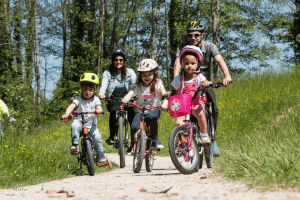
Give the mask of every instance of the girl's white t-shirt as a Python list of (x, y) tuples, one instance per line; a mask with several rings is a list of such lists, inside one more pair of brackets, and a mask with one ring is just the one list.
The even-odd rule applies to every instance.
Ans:
[[(173, 79), (173, 80), (171, 84), (174, 88), (174, 89), (178, 90), (181, 86), (181, 84), (180, 77), (183, 75), (179, 75), (177, 76)], [(198, 87), (201, 85), (202, 81), (206, 80), (206, 79), (203, 74), (199, 73), (197, 77), (197, 83)], [(184, 81), (184, 83), (193, 83), (193, 79), (191, 79), (187, 81)]]
[(136, 96), (137, 94), (138, 100), (138, 105), (142, 106), (140, 105), (143, 103), (147, 103), (145, 104), (150, 105), (146, 107), (160, 106), (161, 105), (160, 98), (161, 94), (160, 93), (160, 89), (163, 87), (162, 82), (159, 78), (156, 83), (155, 88), (158, 92), (155, 97), (151, 94), (150, 89), (150, 87), (145, 87), (142, 85), (138, 85), (136, 84), (132, 85), (132, 89), (134, 92)]

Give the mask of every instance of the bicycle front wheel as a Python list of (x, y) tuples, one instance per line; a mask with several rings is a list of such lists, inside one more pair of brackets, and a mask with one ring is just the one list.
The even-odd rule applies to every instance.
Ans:
[(143, 161), (145, 150), (145, 134), (143, 132), (139, 132), (137, 136), (136, 146), (135, 149), (133, 163), (133, 169), (134, 173), (139, 173), (141, 169)]
[(186, 127), (182, 126), (176, 126), (172, 131), (170, 135), (169, 142), (169, 150), (171, 158), (172, 161), (177, 170), (181, 172), (183, 174), (190, 174), (197, 171), (197, 169), (199, 161), (199, 152), (198, 147), (196, 141), (194, 137), (192, 137), (191, 145), (190, 149), (188, 146), (190, 141), (189, 136), (189, 132), (188, 132)]
[(86, 150), (86, 154), (85, 156), (87, 167), (88, 173), (91, 175), (89, 176), (94, 176), (95, 174), (94, 158), (94, 154), (93, 149), (91, 143), (91, 141), (87, 139), (84, 142)]
[(125, 153), (124, 136), (124, 119), (123, 117), (119, 117), (119, 138), (118, 136), (119, 141), (118, 148), (120, 159), (120, 168), (124, 168), (125, 166)]
[(145, 161), (146, 169), (147, 172), (151, 172), (153, 168), (154, 160), (154, 152), (153, 152), (151, 139), (148, 138), (147, 145), (147, 150), (149, 151), (147, 155), (146, 153)]

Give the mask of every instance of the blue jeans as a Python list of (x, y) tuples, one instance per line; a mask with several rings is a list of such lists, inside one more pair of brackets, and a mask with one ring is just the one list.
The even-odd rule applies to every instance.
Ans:
[[(104, 159), (105, 157), (103, 151), (103, 143), (98, 129), (96, 125), (90, 123), (86, 123), (89, 136), (93, 139), (94, 144), (94, 148), (96, 151), (99, 159)], [(71, 139), (72, 145), (79, 145), (79, 135), (82, 130), (82, 125), (81, 121), (75, 120), (74, 119), (71, 125)]]
[[(160, 116), (160, 111), (156, 110), (151, 110), (146, 114), (145, 121), (150, 127), (151, 133), (151, 138), (155, 141), (157, 142), (158, 140), (158, 124), (157, 122)], [(140, 120), (142, 113), (137, 112), (132, 122), (131, 127), (131, 131), (132, 144), (133, 146), (133, 139), (135, 134), (140, 128)]]

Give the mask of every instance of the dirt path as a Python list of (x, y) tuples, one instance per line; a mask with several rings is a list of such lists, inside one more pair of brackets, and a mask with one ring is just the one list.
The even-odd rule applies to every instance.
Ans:
[[(205, 168), (191, 175), (182, 175), (176, 170), (169, 157), (156, 157), (154, 165), (154, 169), (151, 173), (147, 173), (143, 164), (142, 171), (138, 174), (134, 174), (132, 170), (132, 161), (133, 157), (126, 157), (126, 167), (123, 169), (119, 169), (109, 172), (96, 175), (92, 177), (88, 176), (80, 176), (64, 179), (21, 188), (0, 190), (0, 200), (9, 199), (11, 200), (16, 199), (20, 200), (45, 199), (52, 198), (81, 200), (90, 199), (157, 199), (219, 199), (230, 200), (274, 199), (280, 199), (284, 200), (293, 199), (300, 199), (300, 191), (285, 190), (277, 191), (267, 191), (265, 192), (254, 189), (249, 189), (242, 183), (233, 182), (214, 175), (210, 169)], [(107, 157), (111, 158), (114, 162), (118, 163), (118, 154), (107, 154)], [(57, 193), (49, 194), (50, 191), (56, 192), (60, 190), (68, 191), (70, 196), (75, 196), (68, 198), (66, 193)]]

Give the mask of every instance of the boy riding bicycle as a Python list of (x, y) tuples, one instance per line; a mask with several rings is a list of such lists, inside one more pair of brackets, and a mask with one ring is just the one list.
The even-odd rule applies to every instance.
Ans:
[[(100, 84), (99, 83), (99, 79), (97, 75), (93, 73), (85, 73), (80, 77), (80, 82), (82, 91), (82, 95), (76, 97), (67, 109), (65, 113), (62, 117), (63, 119), (67, 119), (71, 113), (76, 107), (76, 112), (96, 112), (96, 114), (86, 114), (84, 118), (85, 118), (87, 128), (89, 135), (93, 139), (94, 143), (94, 147), (97, 153), (98, 161), (100, 163), (105, 163), (106, 159), (103, 150), (103, 143), (99, 131), (97, 127), (97, 116), (95, 115), (100, 115), (103, 111), (101, 105), (101, 103), (98, 97), (94, 95), (96, 85)], [(83, 130), (82, 124), (82, 120), (81, 116), (76, 116), (71, 125), (71, 138), (72, 144), (70, 148), (71, 155), (78, 155), (79, 149), (79, 133)]]

